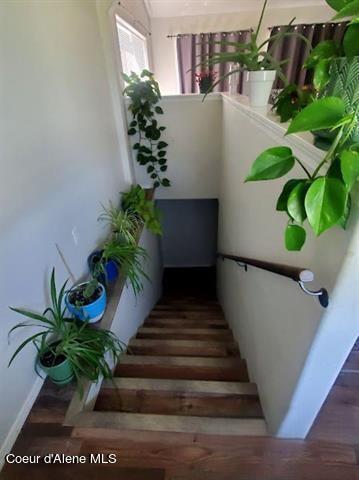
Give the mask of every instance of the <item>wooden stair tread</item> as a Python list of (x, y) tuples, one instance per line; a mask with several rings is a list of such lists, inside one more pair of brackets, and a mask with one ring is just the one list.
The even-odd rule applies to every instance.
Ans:
[(229, 329), (228, 324), (222, 319), (215, 318), (209, 319), (199, 319), (177, 318), (170, 318), (164, 317), (150, 318), (148, 317), (145, 321), (143, 325), (145, 327), (155, 327), (178, 328), (203, 328), (218, 329), (216, 330), (225, 329)]
[(115, 378), (114, 381), (104, 381), (99, 395), (97, 399), (95, 409), (99, 411), (113, 411), (175, 415), (183, 415), (217, 417), (250, 418), (259, 418), (263, 416), (255, 384), (250, 383), (170, 380), (127, 378)]
[(197, 336), (199, 340), (233, 340), (232, 332), (228, 329), (219, 330), (221, 329), (201, 328), (179, 328), (157, 327), (150, 327), (144, 326), (139, 329), (135, 338), (149, 338), (158, 339), (162, 338), (171, 339), (191, 339), (195, 340)]
[(238, 349), (233, 341), (217, 341), (211, 340), (207, 341), (195, 340), (178, 340), (156, 339), (139, 339), (135, 338), (130, 341), (129, 346), (129, 353), (147, 355), (145, 354), (168, 355), (193, 356), (219, 357), (239, 355)]
[(219, 357), (215, 358), (207, 357), (150, 356), (144, 355), (124, 355), (115, 370), (115, 375), (123, 377), (139, 377), (144, 378), (175, 379), (201, 380), (224, 381), (231, 381), (248, 382), (248, 374), (245, 360), (235, 357)]
[(76, 422), (76, 426), (81, 427), (88, 427), (115, 428), (134, 430), (142, 430), (172, 432), (182, 432), (203, 434), (226, 435), (266, 435), (267, 433), (265, 421), (263, 419), (251, 418), (218, 418), (208, 417), (186, 416), (133, 413), (111, 412), (104, 412), (94, 411), (92, 412), (83, 412), (78, 418)]
[(256, 384), (248, 382), (227, 382), (205, 381), (199, 381), (175, 379), (154, 379), (132, 378), (124, 378), (116, 377), (111, 380), (104, 380), (102, 384), (103, 388), (110, 389), (116, 388), (121, 389), (147, 390), (183, 392), (191, 393), (239, 395), (258, 395)]
[(164, 318), (168, 317), (173, 318), (194, 319), (198, 319), (198, 320), (211, 318), (222, 319), (224, 322), (224, 316), (223, 312), (219, 311), (205, 310), (206, 311), (194, 310), (181, 310), (178, 309), (174, 310), (154, 310), (149, 314), (149, 318)]

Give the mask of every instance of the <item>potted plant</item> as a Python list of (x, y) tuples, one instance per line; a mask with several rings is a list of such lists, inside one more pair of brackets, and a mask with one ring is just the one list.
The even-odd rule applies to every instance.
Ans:
[[(341, 43), (334, 40), (327, 40), (319, 43), (312, 51), (305, 63), (304, 67), (310, 69), (314, 69), (314, 76), (313, 83), (320, 97), (336, 96), (343, 99), (345, 106), (345, 111), (349, 113), (354, 110), (357, 112), (357, 120), (347, 140), (348, 144), (359, 143), (359, 83), (358, 79), (359, 73), (359, 24), (355, 20), (359, 15), (359, 0), (326, 0), (329, 5), (338, 12), (333, 19), (339, 19), (347, 17), (353, 19), (348, 25)], [(321, 149), (328, 150), (335, 138), (335, 133), (328, 130), (314, 132), (315, 140), (315, 145)]]
[[(263, 20), (268, 1), (269, 0), (265, 0), (262, 9), (257, 27), (251, 34), (251, 38), (249, 43), (234, 42), (221, 41), (212, 43), (218, 43), (222, 45), (232, 47), (235, 51), (228, 52), (214, 53), (207, 62), (201, 62), (200, 65), (206, 64), (210, 67), (216, 64), (231, 62), (237, 63), (240, 66), (220, 78), (213, 84), (212, 89), (223, 79), (244, 70), (249, 88), (249, 97), (250, 105), (254, 107), (260, 107), (267, 106), (276, 75), (280, 77), (287, 86), (288, 81), (281, 70), (281, 66), (287, 61), (277, 62), (272, 55), (273, 50), (277, 42), (288, 36), (295, 36), (301, 39), (309, 45), (310, 45), (306, 38), (296, 32), (290, 32), (289, 30), (295, 19), (290, 22), (287, 30), (283, 31), (260, 43), (259, 40)], [(267, 50), (264, 49), (268, 46)]]
[(202, 71), (199, 73), (195, 73), (196, 84), (197, 83), (199, 87), (199, 92), (202, 94), (206, 94), (208, 91), (212, 91), (213, 87), (217, 74), (217, 72), (209, 71)]
[(65, 300), (66, 305), (71, 314), (75, 316), (79, 320), (89, 323), (96, 323), (103, 317), (106, 307), (106, 290), (103, 284), (100, 283), (95, 277), (90, 280), (76, 285), (66, 293)]
[(106, 378), (112, 378), (111, 368), (105, 358), (105, 354), (109, 354), (115, 363), (119, 356), (124, 350), (125, 346), (111, 331), (91, 328), (87, 323), (77, 322), (66, 315), (66, 309), (63, 305), (67, 282), (64, 283), (59, 293), (57, 293), (55, 278), (55, 270), (53, 269), (50, 282), (51, 306), (40, 314), (17, 308), (10, 307), (13, 311), (30, 319), (16, 325), (10, 330), (9, 335), (17, 329), (27, 327), (37, 327), (41, 329), (22, 342), (10, 359), (8, 366), (10, 366), (19, 353), (30, 343), (34, 343), (38, 351), (36, 364), (46, 373), (53, 382), (59, 385), (65, 385), (75, 378), (77, 382), (82, 376), (92, 381), (97, 381), (101, 375)]
[(281, 123), (286, 122), (292, 119), (304, 108), (312, 102), (315, 98), (315, 93), (312, 87), (308, 86), (300, 87), (294, 84), (290, 84), (281, 91), (275, 101), (273, 105), (273, 109), (280, 118)]
[(122, 192), (122, 206), (125, 211), (130, 211), (135, 213), (145, 225), (147, 229), (156, 235), (162, 235), (161, 215), (159, 209), (156, 208), (154, 200), (149, 199), (145, 190), (139, 185), (133, 185), (128, 192)]
[(143, 289), (142, 277), (149, 280), (149, 278), (143, 269), (142, 266), (143, 261), (147, 259), (147, 255), (146, 250), (135, 243), (122, 243), (117, 240), (115, 236), (112, 239), (105, 243), (103, 251), (103, 258), (106, 260), (111, 259), (115, 261), (120, 265), (123, 276), (128, 279), (136, 297)]
[[(117, 241), (122, 242), (135, 244), (138, 230), (142, 222), (139, 216), (129, 210), (124, 211), (114, 206), (111, 201), (108, 207), (103, 206), (103, 212), (97, 220), (106, 222), (111, 228), (111, 232), (112, 236), (116, 237)], [(103, 249), (92, 252), (88, 259), (88, 262), (92, 276), (104, 285), (114, 281), (117, 279), (119, 271), (119, 266), (112, 258), (105, 259), (103, 255)]]

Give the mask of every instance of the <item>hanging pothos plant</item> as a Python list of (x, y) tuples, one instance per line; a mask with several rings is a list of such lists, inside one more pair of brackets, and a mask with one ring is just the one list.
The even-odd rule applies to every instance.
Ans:
[(346, 114), (343, 100), (337, 97), (327, 97), (314, 102), (299, 112), (289, 126), (287, 134), (308, 131), (317, 131), (323, 129), (330, 129), (336, 133), (334, 142), (320, 163), (311, 175), (302, 162), (295, 156), (290, 148), (285, 146), (277, 146), (264, 151), (255, 161), (246, 181), (270, 180), (284, 176), (298, 163), (305, 173), (305, 178), (293, 178), (286, 183), (277, 201), (277, 210), (285, 212), (289, 219), (285, 234), (285, 244), (287, 249), (293, 251), (300, 251), (306, 240), (306, 231), (302, 225), (307, 219), (316, 236), (337, 225), (341, 225), (345, 229), (350, 212), (351, 204), (350, 193), (359, 177), (359, 145), (347, 143), (352, 131), (356, 124), (356, 111)]
[(152, 180), (154, 188), (161, 186), (165, 187), (169, 187), (170, 183), (169, 179), (162, 176), (167, 170), (167, 164), (166, 151), (168, 144), (161, 139), (162, 133), (167, 127), (159, 125), (156, 115), (161, 115), (164, 113), (161, 107), (157, 105), (161, 97), (161, 95), (158, 84), (155, 80), (153, 74), (147, 70), (143, 70), (140, 76), (132, 72), (130, 76), (123, 74), (124, 80), (128, 84), (124, 90), (124, 94), (130, 98), (131, 102), (129, 108), (133, 116), (128, 133), (131, 136), (137, 136), (137, 142), (133, 145), (136, 155), (137, 162), (141, 165), (146, 166), (147, 172)]

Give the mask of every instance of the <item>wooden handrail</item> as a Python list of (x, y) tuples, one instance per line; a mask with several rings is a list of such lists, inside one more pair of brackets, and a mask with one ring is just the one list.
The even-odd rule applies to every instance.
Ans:
[(295, 281), (310, 282), (314, 280), (314, 275), (312, 271), (308, 269), (299, 267), (291, 266), (270, 262), (255, 259), (244, 257), (220, 253), (218, 253), (218, 257), (230, 260), (247, 265), (251, 265), (258, 268), (283, 276), (293, 279)]
[(303, 291), (309, 295), (318, 297), (320, 303), (325, 309), (329, 303), (329, 296), (327, 290), (324, 288), (316, 291), (312, 291), (306, 288), (305, 284), (314, 280), (314, 274), (311, 270), (304, 268), (286, 265), (249, 258), (227, 254), (219, 253), (216, 255), (223, 260), (227, 259), (233, 261), (242, 266), (247, 270), (247, 265), (249, 265), (289, 278), (297, 282)]

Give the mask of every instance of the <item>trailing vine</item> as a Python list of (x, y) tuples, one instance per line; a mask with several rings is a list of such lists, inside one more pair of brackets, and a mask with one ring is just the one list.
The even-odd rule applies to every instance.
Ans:
[(164, 113), (162, 108), (158, 105), (161, 95), (158, 84), (155, 80), (153, 74), (147, 70), (143, 70), (140, 76), (133, 72), (129, 75), (122, 74), (127, 85), (123, 93), (128, 96), (131, 101), (129, 109), (132, 114), (133, 118), (129, 126), (128, 134), (131, 136), (137, 136), (137, 141), (133, 145), (137, 161), (140, 165), (145, 166), (147, 173), (153, 181), (154, 189), (160, 186), (167, 187), (171, 186), (168, 178), (162, 176), (167, 170), (167, 159), (166, 157), (168, 144), (161, 139), (162, 132), (167, 128), (159, 124), (156, 115), (161, 115)]

